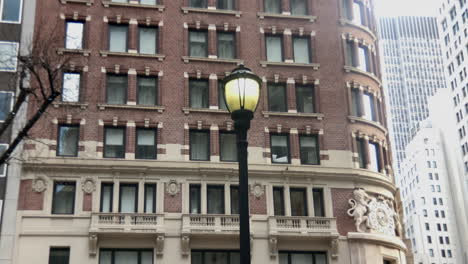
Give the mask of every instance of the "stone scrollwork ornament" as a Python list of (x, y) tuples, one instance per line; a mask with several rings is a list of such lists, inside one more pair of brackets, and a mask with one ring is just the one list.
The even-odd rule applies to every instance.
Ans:
[(263, 186), (259, 183), (256, 183), (251, 186), (251, 191), (254, 196), (258, 199), (259, 198), (264, 194), (264, 190)]
[(96, 185), (95, 180), (91, 177), (84, 177), (83, 179), (82, 177), (81, 185), (83, 192), (87, 194), (90, 194), (95, 191), (96, 187)]
[(38, 176), (33, 180), (32, 185), (32, 190), (35, 192), (40, 193), (46, 190), (47, 188), (47, 181), (46, 177), (42, 176)]
[(386, 234), (386, 235), (395, 236), (395, 226), (394, 215), (395, 213), (392, 208), (389, 207), (385, 200), (384, 201), (380, 196), (378, 200), (374, 198), (368, 205), (369, 209), (369, 214), (368, 218), (373, 230), (379, 233)]
[(356, 188), (353, 192), (354, 199), (349, 199), (348, 203), (350, 204), (351, 208), (347, 212), (348, 215), (354, 218), (356, 228), (357, 232), (367, 232), (361, 228), (362, 224), (365, 224), (367, 228), (370, 228), (369, 220), (367, 215), (368, 211), (368, 205), (371, 200), (370, 196), (366, 192), (363, 188)]
[(176, 180), (172, 180), (167, 183), (167, 186), (166, 190), (169, 195), (174, 196), (180, 192), (179, 184), (178, 184)]

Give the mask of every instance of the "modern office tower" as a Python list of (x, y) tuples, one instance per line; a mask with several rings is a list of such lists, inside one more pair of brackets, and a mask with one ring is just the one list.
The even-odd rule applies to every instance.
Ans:
[(390, 112), (389, 124), (396, 176), (401, 168), (401, 163), (405, 157), (405, 148), (411, 139), (411, 130), (416, 129), (419, 122), (426, 119), (428, 115), (427, 99), (434, 94), (437, 89), (446, 87), (444, 74), (442, 53), (438, 39), (437, 23), (436, 18), (428, 17), (394, 17), (390, 18), (380, 18), (379, 23), (379, 33), (383, 74), (383, 81), (387, 96)]
[(36, 32), (61, 39), (51, 49), (71, 58), (63, 75), (61, 97), (34, 128), (26, 142), (17, 218), (16, 263), (92, 263), (96, 264), (147, 263), (197, 264), (204, 263), (238, 263), (238, 178), (233, 123), (223, 101), (223, 91), (220, 81), (241, 62), (263, 79), (261, 99), (249, 132), (249, 168), (252, 256), (252, 263), (298, 264), (303, 263), (328, 264), (405, 263), (405, 246), (400, 236), (402, 232), (391, 165), (376, 43), (376, 28), (371, 1), (260, 0), (109, 1), (99, 0), (43, 0), (37, 7)]

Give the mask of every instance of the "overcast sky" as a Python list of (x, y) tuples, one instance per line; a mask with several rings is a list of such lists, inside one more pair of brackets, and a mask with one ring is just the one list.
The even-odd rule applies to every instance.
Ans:
[(410, 15), (417, 16), (438, 16), (438, 9), (442, 0), (375, 0), (376, 10), (378, 16), (406, 16)]

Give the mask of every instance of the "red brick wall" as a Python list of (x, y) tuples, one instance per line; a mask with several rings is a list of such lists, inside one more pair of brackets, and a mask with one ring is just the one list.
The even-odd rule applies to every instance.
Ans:
[(350, 209), (348, 202), (349, 199), (353, 198), (352, 193), (353, 195), (353, 189), (349, 189), (333, 188), (331, 191), (332, 195), (333, 211), (334, 218), (335, 216), (337, 220), (337, 225), (338, 231), (340, 235), (347, 235), (348, 232), (356, 232), (353, 218), (347, 214), (347, 210)]
[(164, 195), (164, 212), (175, 213), (181, 213), (182, 211), (182, 186), (183, 185), (179, 184), (179, 188), (180, 190), (177, 194), (173, 196), (168, 193), (166, 189), (167, 185), (168, 184), (165, 184)]
[(20, 189), (18, 201), (18, 210), (42, 210), (43, 208), (44, 192), (38, 193), (33, 191), (32, 188), (32, 180), (22, 180), (20, 184)]
[[(264, 191), (263, 195), (258, 198), (253, 194), (249, 190), (249, 195), (250, 205), (249, 203), (250, 209), (250, 213), (253, 214), (261, 214), (266, 215), (267, 213), (267, 206), (265, 190), (265, 186), (263, 186)], [(249, 188), (251, 187), (250, 185)]]
[(84, 194), (83, 199), (83, 211), (92, 211), (92, 194)]

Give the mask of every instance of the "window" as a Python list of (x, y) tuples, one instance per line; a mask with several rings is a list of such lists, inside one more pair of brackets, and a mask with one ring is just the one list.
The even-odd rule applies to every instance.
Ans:
[(282, 42), (282, 37), (280, 36), (266, 36), (266, 53), (267, 61), (274, 62), (282, 62), (283, 60), (283, 56), (282, 49), (283, 51)]
[(447, 226), (447, 224), (443, 224), (443, 229), (444, 231), (448, 231)]
[(139, 0), (140, 4), (149, 5), (156, 5), (157, 3), (157, 1), (155, 0)]
[(18, 43), (12, 42), (0, 42), (0, 71), (7, 71), (12, 72), (16, 71), (17, 63)]
[(445, 242), (446, 244), (450, 244), (450, 242), (449, 237), (445, 237)]
[(106, 127), (105, 130), (105, 137), (104, 142), (105, 140), (104, 149), (104, 157), (107, 158), (125, 158), (125, 128), (116, 128)]
[(452, 258), (452, 254), (451, 250), (447, 250), (448, 257), (451, 258)]
[(444, 241), (442, 236), (439, 236), (439, 242), (440, 244), (444, 244)]
[(307, 0), (292, 0), (290, 1), (291, 9), (291, 14), (294, 15), (306, 15), (308, 14), (307, 9), (308, 11), (307, 4)]
[(153, 249), (101, 249), (99, 256), (99, 264), (153, 264)]
[(135, 158), (138, 159), (156, 159), (157, 155), (157, 134), (155, 129), (141, 128), (137, 128), (136, 133), (136, 147)]
[(107, 81), (106, 102), (109, 104), (126, 104), (127, 98), (127, 91), (128, 81), (127, 76), (121, 75), (108, 74), (107, 77)]
[(229, 10), (233, 10), (234, 8), (234, 0), (217, 0), (217, 9)]
[(209, 84), (208, 80), (189, 79), (189, 83), (190, 105), (191, 108), (208, 108), (209, 106)]
[(442, 231), (441, 226), (441, 225), (439, 222), (437, 225), (437, 229), (438, 231)]
[(284, 191), (283, 187), (273, 187), (274, 213), (275, 216), (283, 216), (285, 215), (284, 198)]
[(311, 62), (310, 49), (310, 43), (309, 38), (305, 37), (293, 37), (293, 42), (294, 62), (297, 63), (309, 63)]
[(225, 92), (224, 87), (222, 81), (218, 81), (218, 105), (219, 109), (224, 110), (228, 110), (225, 100), (224, 95), (225, 97)]
[(193, 160), (206, 161), (210, 160), (210, 144), (209, 135), (210, 135), (208, 131), (190, 131), (190, 160)]
[(279, 264), (301, 264), (305, 263), (309, 264), (327, 264), (327, 256), (325, 252), (281, 252), (280, 250), (279, 255)]
[(66, 24), (66, 29), (65, 48), (68, 49), (83, 49), (83, 44), (84, 26), (84, 22), (78, 21), (67, 21)]
[(74, 214), (75, 196), (75, 182), (54, 182), (53, 204), (52, 205), (52, 214)]
[(4, 22), (20, 22), (21, 16), (21, 12), (22, 0), (0, 0), (1, 21)]
[(282, 112), (286, 112), (287, 110), (286, 88), (286, 84), (273, 83), (269, 83), (267, 84), (268, 94), (268, 101), (269, 111)]
[(360, 109), (361, 102), (360, 91), (357, 89), (352, 89), (351, 92), (351, 114), (358, 117), (362, 116), (361, 110)]
[(235, 40), (235, 34), (231, 32), (218, 32), (217, 35), (217, 52), (218, 58), (225, 59), (233, 59), (236, 57)]
[(429, 223), (425, 223), (425, 229), (428, 231), (430, 231), (430, 228)]
[(139, 26), (138, 31), (139, 29), (139, 53), (148, 54), (156, 54), (157, 52), (158, 29), (153, 27), (145, 27)]
[(431, 236), (427, 236), (427, 240), (430, 245), (432, 242), (432, 237)]
[(189, 0), (189, 5), (190, 7), (199, 8), (207, 8), (207, 0)]
[[(7, 165), (5, 163), (0, 166), (0, 177), (6, 175), (6, 171)], [(0, 144), (0, 155), (1, 155), (8, 149), (8, 145), (6, 144)], [(1, 205), (0, 208), (1, 210)]]
[(364, 139), (360, 138), (357, 138), (356, 141), (357, 145), (357, 149), (359, 158), (359, 167), (362, 168), (366, 168), (367, 166), (367, 161), (366, 152), (365, 143)]
[(307, 216), (307, 202), (306, 189), (304, 188), (291, 188), (290, 191), (291, 212), (291, 216)]
[(363, 71), (371, 72), (369, 65), (369, 52), (367, 48), (362, 46), (361, 46), (358, 48), (359, 64), (358, 68)]
[(148, 77), (138, 76), (137, 83), (138, 81), (138, 91), (137, 104), (142, 105), (158, 105), (158, 81), (156, 77)]
[(304, 85), (296, 84), (296, 97), (297, 111), (301, 113), (313, 113), (315, 112), (314, 103), (314, 86), (312, 85)]
[(208, 185), (207, 188), (207, 213), (210, 214), (223, 214), (225, 213), (224, 190), (224, 185)]
[(345, 51), (346, 55), (346, 65), (356, 67), (358, 67), (357, 62), (357, 58), (355, 57), (354, 50), (355, 50), (354, 41), (349, 40), (347, 41), (346, 42), (346, 47), (345, 45), (346, 53)]
[(444, 251), (442, 248), (441, 253), (441, 255), (444, 259), (446, 256), (445, 249)]
[(69, 262), (70, 252), (70, 248), (63, 248), (55, 247), (51, 247), (49, 253), (49, 264), (68, 264)]
[(198, 31), (193, 30), (189, 31), (189, 56), (196, 57), (207, 57), (208, 52), (207, 31)]
[(434, 253), (433, 249), (429, 249), (429, 253), (430, 257), (434, 257)]
[(318, 217), (325, 217), (325, 205), (324, 200), (323, 189), (319, 188), (313, 188), (312, 191), (314, 211), (315, 216)]
[(145, 185), (145, 190), (144, 197), (145, 195), (144, 206), (144, 212), (147, 213), (156, 213), (156, 192), (157, 194), (156, 188), (156, 184), (148, 183), (146, 184)]
[(281, 13), (281, 0), (264, 0), (264, 11), (267, 13), (277, 13), (277, 14)]
[(300, 153), (301, 163), (304, 164), (318, 165), (320, 162), (319, 155), (318, 140), (318, 136), (316, 135), (301, 135), (299, 139), (300, 139)]
[(114, 25), (110, 24), (109, 27), (109, 51), (114, 52), (127, 52), (128, 25)]
[(235, 264), (240, 263), (240, 259), (239, 252), (235, 251), (225, 251), (217, 250), (213, 251), (203, 250), (204, 251), (198, 250), (191, 250), (191, 264), (215, 264), (219, 263), (226, 264)]
[(119, 212), (124, 213), (134, 213), (137, 211), (138, 195), (138, 184), (123, 184), (121, 183), (119, 187), (119, 195), (120, 193), (119, 202)]
[(189, 188), (190, 209), (190, 213), (193, 214), (200, 214), (201, 212), (201, 186), (197, 184), (198, 185), (191, 184)]
[(239, 214), (239, 191), (238, 186), (230, 186), (231, 207), (231, 214)]
[(12, 111), (13, 103), (13, 93), (11, 92), (6, 92), (0, 91), (0, 121), (5, 121), (10, 113), (11, 109)]
[(358, 24), (363, 25), (362, 12), (362, 7), (360, 3), (356, 1), (353, 1), (353, 15), (354, 17), (353, 22)]
[(287, 135), (282, 135), (278, 134), (276, 135), (271, 135), (270, 140), (271, 138), (271, 155), (272, 163), (290, 163), (289, 142), (289, 136)]
[(61, 125), (59, 126), (58, 137), (57, 156), (77, 156), (78, 154), (79, 131), (79, 126), (77, 125)]
[(113, 190), (114, 186), (113, 183), (101, 183), (101, 191), (100, 208), (100, 212), (107, 213), (109, 213), (113, 211)]
[(80, 73), (72, 72), (64, 72), (63, 77), (62, 95), (61, 97), (63, 102), (77, 102), (79, 101), (80, 89), (81, 79), (81, 75)]
[(425, 209), (423, 209), (423, 216), (426, 217), (428, 216), (427, 210)]
[(237, 149), (236, 138), (236, 134), (232, 132), (220, 132), (220, 160), (223, 161), (237, 161)]
[(368, 120), (375, 121), (376, 121), (376, 115), (375, 110), (374, 97), (372, 94), (364, 93), (363, 96), (364, 114), (364, 118)]

